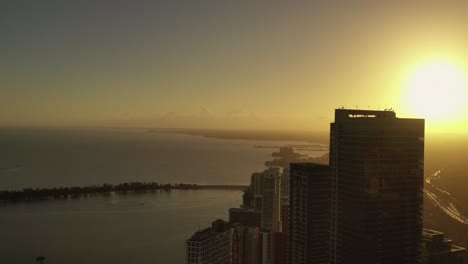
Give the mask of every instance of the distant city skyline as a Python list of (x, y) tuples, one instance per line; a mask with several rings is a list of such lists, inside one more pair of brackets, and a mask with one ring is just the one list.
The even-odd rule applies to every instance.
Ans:
[(460, 132), (468, 123), (463, 117), (468, 113), (465, 94), (468, 56), (468, 3), (459, 1), (431, 3), (392, 1), (379, 2), (355, 1), (351, 3), (339, 1), (290, 3), (232, 2), (227, 1), (186, 3), (170, 1), (100, 1), (78, 2), (69, 1), (12, 2), (2, 4), (0, 29), (2, 33), (0, 72), (0, 126), (73, 126), (170, 127), (237, 129), (291, 129), (327, 131), (327, 124), (332, 118), (331, 110), (344, 105), (348, 108), (375, 109), (393, 108), (405, 116), (427, 118), (427, 132)]

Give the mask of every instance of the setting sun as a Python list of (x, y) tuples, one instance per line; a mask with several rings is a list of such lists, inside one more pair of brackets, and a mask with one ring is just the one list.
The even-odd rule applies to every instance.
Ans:
[(423, 64), (419, 67), (411, 74), (407, 84), (406, 105), (414, 115), (423, 117), (433, 121), (449, 121), (461, 114), (464, 106), (465, 98), (465, 92), (466, 86), (465, 77), (462, 69), (448, 62), (439, 61), (436, 61)]

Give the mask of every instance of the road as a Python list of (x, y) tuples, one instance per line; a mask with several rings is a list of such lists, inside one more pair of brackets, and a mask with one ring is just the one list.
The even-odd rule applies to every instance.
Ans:
[(468, 224), (468, 219), (460, 210), (459, 202), (448, 192), (440, 188), (437, 184), (437, 180), (443, 175), (444, 169), (437, 171), (425, 179), (427, 184), (424, 192), (431, 201), (433, 201), (435, 205), (441, 209), (449, 216), (463, 224)]

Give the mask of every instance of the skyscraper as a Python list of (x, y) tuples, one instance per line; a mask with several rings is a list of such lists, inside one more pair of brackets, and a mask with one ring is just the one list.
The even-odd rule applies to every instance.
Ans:
[(280, 192), (281, 188), (280, 183), (280, 177), (279, 168), (271, 167), (264, 172), (263, 181), (263, 190), (262, 213), (262, 224), (261, 228), (275, 232), (281, 232), (280, 205)]
[(330, 166), (310, 163), (292, 163), (290, 166), (290, 191), (289, 214), (289, 246), (288, 255), (289, 263), (299, 264), (324, 263), (328, 263), (329, 259), (330, 242), (330, 220), (331, 198), (331, 175)]
[(330, 164), (332, 171), (331, 248), (330, 253), (331, 263), (420, 263), (421, 259), (424, 150), (424, 119), (407, 119), (397, 118), (394, 111), (377, 111), (336, 109), (335, 114), (335, 122), (331, 123), (330, 140)]

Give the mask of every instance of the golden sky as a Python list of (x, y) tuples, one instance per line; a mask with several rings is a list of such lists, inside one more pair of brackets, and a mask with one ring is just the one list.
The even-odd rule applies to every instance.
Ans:
[(466, 99), (468, 68), (468, 4), (464, 1), (372, 1), (310, 1), (277, 3), (273, 1), (208, 1), (201, 3), (178, 3), (174, 1), (115, 1), (110, 4), (99, 1), (35, 1), (26, 5), (15, 1), (1, 9), (0, 29), (2, 33), (0, 71), (0, 126), (118, 126), (206, 128), (327, 130), (333, 118), (334, 109), (339, 107), (373, 109), (394, 108), (399, 117), (426, 117), (427, 132), (461, 132), (468, 125)]

